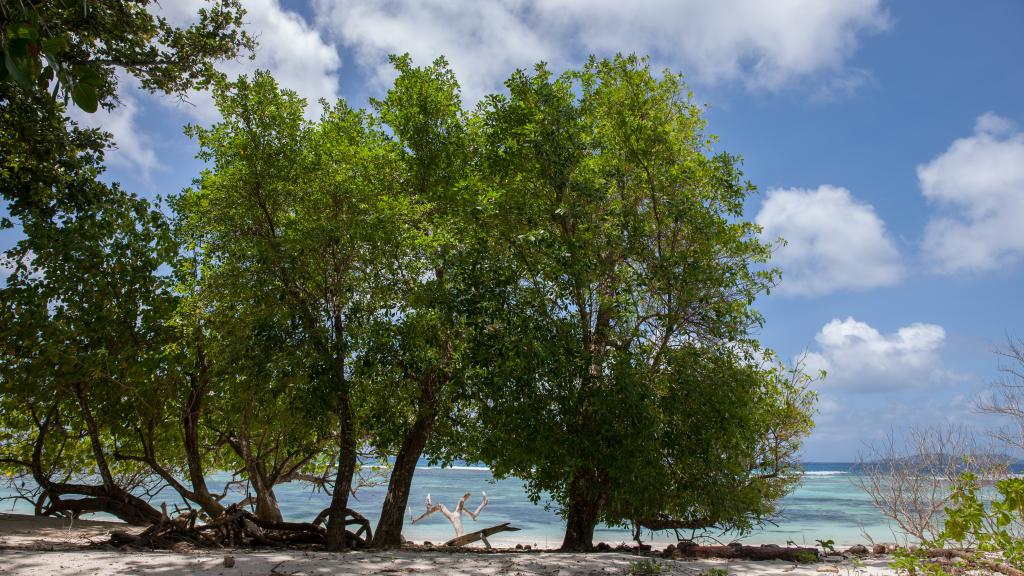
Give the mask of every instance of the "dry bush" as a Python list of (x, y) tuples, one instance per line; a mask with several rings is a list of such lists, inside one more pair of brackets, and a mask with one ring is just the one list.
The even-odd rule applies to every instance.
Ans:
[(1007, 425), (993, 433), (994, 438), (1005, 446), (1019, 451), (1024, 450), (1024, 340), (1016, 340), (1010, 339), (1006, 347), (996, 353), (1000, 356), (1000, 371), (1003, 376), (993, 384), (990, 395), (977, 405), (981, 412), (1003, 417), (1010, 421)]
[(949, 505), (952, 484), (962, 472), (973, 472), (984, 487), (1008, 474), (1008, 462), (1004, 455), (995, 452), (972, 431), (961, 425), (912, 427), (900, 442), (891, 431), (883, 441), (869, 446), (858, 462), (859, 473), (851, 477), (854, 483), (867, 493), (875, 507), (890, 520), (894, 528), (913, 541), (921, 542), (935, 540), (942, 528), (945, 508)]

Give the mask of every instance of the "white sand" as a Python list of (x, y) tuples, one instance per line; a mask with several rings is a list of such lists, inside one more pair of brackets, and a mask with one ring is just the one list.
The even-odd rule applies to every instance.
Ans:
[[(866, 559), (861, 567), (848, 561), (837, 565), (825, 563), (799, 565), (783, 562), (762, 562), (711, 560), (690, 561), (649, 558), (623, 553), (564, 554), (549, 552), (502, 552), (494, 553), (415, 551), (329, 553), (288, 550), (272, 552), (240, 550), (216, 551), (203, 550), (185, 554), (166, 552), (127, 552), (80, 548), (87, 543), (105, 541), (110, 529), (123, 529), (125, 525), (116, 523), (77, 521), (72, 527), (62, 520), (0, 513), (0, 575), (54, 575), (79, 576), (102, 574), (192, 574), (233, 576), (259, 576), (333, 574), (367, 575), (371, 574), (472, 575), (570, 576), (595, 575), (628, 575), (633, 564), (639, 561), (653, 560), (662, 566), (661, 574), (697, 575), (712, 567), (723, 568), (730, 574), (741, 576), (760, 574), (800, 576), (830, 574), (848, 576), (893, 575), (883, 558)], [(232, 556), (236, 562), (233, 568), (224, 567), (224, 556)]]

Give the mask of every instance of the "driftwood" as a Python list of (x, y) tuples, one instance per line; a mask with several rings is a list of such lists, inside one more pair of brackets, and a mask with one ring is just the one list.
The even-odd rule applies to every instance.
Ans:
[(435, 513), (439, 512), (447, 518), (455, 530), (456, 538), (463, 536), (464, 532), (462, 521), (462, 513), (469, 515), (475, 521), (480, 513), (489, 502), (486, 492), (482, 492), (483, 500), (477, 507), (475, 511), (471, 511), (464, 506), (471, 496), (468, 491), (458, 502), (454, 511), (449, 510), (444, 504), (432, 504), (429, 493), (426, 498), (426, 509), (424, 513), (410, 521), (414, 524)]
[[(321, 524), (325, 515), (321, 513), (313, 523), (273, 521), (263, 520), (236, 504), (228, 507), (222, 515), (208, 523), (197, 525), (198, 511), (194, 510), (172, 519), (165, 514), (156, 522), (137, 535), (122, 531), (113, 531), (110, 537), (110, 544), (119, 547), (126, 547), (179, 550), (183, 547), (190, 548), (215, 548), (249, 546), (262, 546), (285, 547), (300, 545), (322, 545), (326, 543), (326, 530)], [(371, 538), (369, 521), (357, 512), (346, 509), (346, 526), (355, 524), (360, 527), (355, 533), (346, 529), (347, 545), (351, 548), (366, 548)]]
[(508, 531), (518, 531), (521, 529), (510, 526), (510, 523), (504, 523), (499, 525), (473, 532), (468, 534), (462, 535), (445, 542), (444, 546), (463, 546), (481, 540), (483, 541), (487, 549), (492, 548), (487, 537), (497, 533)]
[(927, 550), (926, 555), (930, 558), (940, 558), (949, 559), (958, 558), (966, 561), (968, 565), (976, 566), (1010, 576), (1024, 576), (1024, 571), (1016, 568), (1008, 564), (984, 557), (981, 553), (962, 550), (948, 549)]
[(799, 547), (750, 546), (737, 545), (713, 546), (687, 545), (682, 544), (674, 551), (674, 556), (678, 558), (711, 558), (740, 559), (760, 561), (765, 560), (781, 560), (795, 562), (804, 562), (818, 559), (819, 555), (817, 548)]

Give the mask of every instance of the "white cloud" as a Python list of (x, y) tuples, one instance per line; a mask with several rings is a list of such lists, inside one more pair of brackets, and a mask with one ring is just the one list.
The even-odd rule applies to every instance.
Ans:
[(417, 62), (427, 63), (440, 54), (448, 58), (464, 86), (468, 102), (498, 88), (514, 67), (528, 67), (542, 59), (558, 67), (574, 63), (584, 53), (636, 52), (651, 55), (655, 61), (667, 63), (706, 83), (741, 81), (751, 87), (779, 88), (818, 72), (842, 73), (845, 61), (855, 52), (860, 35), (886, 29), (889, 19), (877, 0), (781, 0), (773, 2), (735, 0), (715, 2), (664, 0), (501, 0), (489, 3), (470, 0), (396, 0), (371, 4), (354, 0), (315, 0), (319, 26), (353, 49), (359, 61), (380, 84), (391, 80), (386, 55), (409, 52)]
[(349, 1), (338, 2), (317, 0), (315, 4), (320, 24), (354, 52), (359, 64), (364, 67), (376, 89), (388, 86), (393, 78), (392, 68), (386, 59), (389, 54), (410, 53), (417, 64), (428, 64), (441, 54), (446, 57), (457, 75), (469, 103), (500, 87), (500, 83), (517, 68), (529, 67), (541, 60), (560, 62), (565, 59), (564, 46), (532, 25), (536, 18), (535, 9), (527, 3), (516, 1), (479, 2), (472, 0), (450, 1), (437, 0), (372, 3)]
[[(312, 118), (319, 117), (318, 99), (323, 98), (332, 103), (339, 97), (339, 73), (342, 63), (335, 44), (328, 42), (298, 14), (284, 9), (277, 0), (242, 0), (246, 11), (245, 28), (258, 42), (254, 59), (242, 58), (220, 64), (218, 68), (230, 77), (251, 73), (258, 69), (270, 71), (281, 86), (293, 90), (308, 100), (307, 115)], [(191, 93), (188, 104), (164, 98), (164, 103), (171, 103), (203, 122), (215, 122), (219, 117), (209, 92)], [(187, 25), (193, 20), (198, 9), (206, 3), (201, 0), (184, 0), (162, 3), (159, 13), (178, 25)]]
[(955, 140), (947, 150), (929, 162), (916, 168), (921, 191), (929, 201), (946, 210), (946, 214), (932, 219), (926, 227), (923, 244), (925, 256), (937, 271), (945, 273), (987, 270), (1011, 264), (1024, 257), (1024, 174), (1024, 133), (1018, 131), (1012, 121), (989, 112), (977, 118), (973, 135)]
[(777, 249), (773, 262), (781, 267), (783, 275), (780, 292), (796, 295), (816, 295), (843, 289), (860, 289), (888, 285), (898, 282), (904, 273), (900, 255), (886, 231), (884, 222), (878, 217), (871, 205), (859, 202), (846, 189), (825, 185), (812, 190), (802, 189), (771, 189), (755, 220), (763, 229), (762, 238), (770, 243), (781, 236), (788, 244)]
[(916, 323), (900, 328), (895, 333), (884, 334), (866, 323), (849, 317), (844, 320), (835, 319), (824, 325), (815, 338), (818, 348), (805, 357), (805, 365), (808, 370), (824, 369), (829, 373), (822, 388), (855, 391), (889, 391), (922, 388), (955, 376), (943, 367), (940, 352), (945, 342), (945, 332), (942, 327), (934, 324)]
[(876, 84), (876, 79), (870, 71), (861, 69), (851, 69), (844, 72), (836, 74), (819, 84), (813, 91), (811, 95), (812, 101), (823, 104), (832, 102), (853, 96), (864, 87)]
[(112, 112), (101, 109), (92, 114), (86, 113), (70, 103), (67, 111), (70, 117), (84, 127), (98, 128), (111, 134), (114, 141), (114, 147), (105, 153), (105, 160), (112, 165), (140, 172), (148, 180), (153, 170), (163, 167), (159, 159), (150, 139), (138, 124), (140, 107), (140, 103), (136, 96), (138, 82), (126, 75), (119, 75), (119, 95), (121, 102)]
[[(342, 64), (336, 48), (322, 39), (320, 33), (312, 28), (298, 14), (283, 9), (277, 0), (243, 0), (247, 11), (245, 28), (259, 42), (254, 59), (243, 58), (220, 64), (219, 69), (232, 77), (242, 74), (249, 74), (258, 69), (270, 70), (281, 86), (294, 90), (310, 101), (306, 116), (316, 119), (321, 111), (316, 101), (322, 97), (333, 103), (338, 97), (338, 71)], [(111, 113), (101, 110), (94, 114), (87, 114), (73, 106), (69, 107), (69, 115), (83, 126), (103, 129), (113, 135), (115, 149), (107, 151), (106, 160), (113, 166), (137, 170), (148, 179), (152, 171), (162, 167), (151, 138), (140, 124), (140, 119), (155, 102), (181, 110), (201, 122), (209, 123), (220, 119), (209, 92), (190, 92), (187, 103), (166, 95), (154, 96), (139, 90), (137, 81), (129, 75), (120, 73), (118, 90), (121, 103)], [(207, 3), (203, 0), (183, 0), (158, 4), (155, 11), (177, 26), (187, 26), (195, 19), (198, 9)]]

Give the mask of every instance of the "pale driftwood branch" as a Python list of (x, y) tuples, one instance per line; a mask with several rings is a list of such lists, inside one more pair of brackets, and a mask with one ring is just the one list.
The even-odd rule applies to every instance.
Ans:
[(464, 532), (462, 521), (462, 514), (465, 513), (475, 521), (489, 500), (485, 492), (483, 492), (483, 500), (474, 512), (466, 509), (465, 504), (471, 496), (471, 493), (466, 492), (456, 505), (455, 511), (451, 511), (443, 504), (433, 504), (429, 493), (426, 499), (426, 510), (419, 516), (411, 520), (412, 525), (437, 512), (439, 512), (446, 517), (453, 526), (457, 537), (463, 536)]
[(482, 492), (483, 500), (478, 506), (475, 511), (465, 510), (468, 515), (475, 521), (485, 506), (488, 504), (489, 500), (486, 492)]

